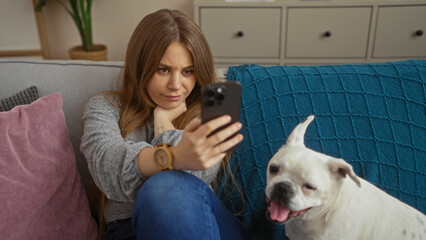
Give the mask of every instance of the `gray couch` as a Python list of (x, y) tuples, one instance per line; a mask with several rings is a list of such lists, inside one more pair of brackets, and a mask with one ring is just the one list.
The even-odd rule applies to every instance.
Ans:
[(79, 149), (81, 137), (83, 132), (82, 123), (81, 119), (85, 103), (91, 95), (101, 91), (110, 90), (114, 89), (122, 68), (123, 62), (103, 62), (81, 61), (49, 60), (31, 60), (9, 59), (0, 59), (0, 99), (6, 98), (31, 86), (36, 86), (40, 97), (48, 95), (57, 92), (61, 92), (63, 97), (64, 104), (63, 108), (65, 115), (70, 139), (74, 148), (77, 164), (81, 177), (82, 183), (87, 191), (91, 180), (86, 161)]

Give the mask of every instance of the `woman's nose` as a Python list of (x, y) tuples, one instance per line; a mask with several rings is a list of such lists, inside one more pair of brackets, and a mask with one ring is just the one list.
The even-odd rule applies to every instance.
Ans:
[(168, 84), (168, 88), (173, 90), (177, 90), (180, 89), (181, 85), (181, 78), (180, 73), (172, 73), (170, 76), (170, 78)]

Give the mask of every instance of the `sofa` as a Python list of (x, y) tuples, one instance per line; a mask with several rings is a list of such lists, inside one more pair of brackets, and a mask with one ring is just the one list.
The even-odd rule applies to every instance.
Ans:
[[(312, 149), (337, 157), (343, 158), (353, 166), (356, 173), (390, 194), (425, 213), (426, 209), (426, 117), (425, 100), (426, 60), (408, 60), (399, 62), (311, 66), (272, 66), (244, 65), (221, 69), (224, 78), (242, 82), (241, 112), (242, 132), (245, 138), (231, 158), (231, 166), (241, 191), (236, 190), (229, 177), (219, 182), (218, 195), (229, 209), (236, 214), (250, 231), (253, 239), (286, 239), (283, 225), (271, 223), (265, 217), (266, 204), (264, 193), (267, 162), (285, 141), (292, 128), (309, 115), (315, 115), (316, 119), (307, 130), (305, 144)], [(0, 235), (10, 239), (96, 239), (96, 226), (88, 206), (87, 193), (91, 180), (86, 161), (78, 149), (83, 131), (81, 118), (84, 106), (89, 97), (98, 92), (115, 89), (123, 66), (122, 62), (95, 62), (91, 61), (0, 59), (0, 213)]]

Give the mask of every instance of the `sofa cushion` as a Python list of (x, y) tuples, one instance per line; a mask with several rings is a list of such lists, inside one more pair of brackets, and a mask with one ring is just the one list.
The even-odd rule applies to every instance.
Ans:
[(426, 209), (426, 136), (425, 97), (426, 61), (420, 60), (398, 62), (353, 65), (305, 66), (279, 66), (265, 67), (254, 65), (230, 67), (228, 71), (228, 79), (242, 82), (242, 99), (241, 120), (243, 127), (241, 131), (245, 138), (231, 158), (231, 168), (236, 169), (235, 177), (242, 189), (245, 207), (242, 209), (243, 202), (238, 191), (229, 191), (226, 195), (223, 186), (232, 185), (229, 181), (222, 184), (221, 198), (234, 213), (242, 210), (240, 217), (246, 226), (250, 228), (254, 239), (284, 239), (284, 226), (271, 223), (265, 217), (266, 206), (264, 191), (266, 183), (266, 169), (269, 159), (285, 142), (292, 129), (309, 115), (315, 115), (316, 120), (307, 128), (305, 146), (335, 157), (343, 158), (353, 166), (356, 173), (392, 195), (425, 213)]
[(18, 58), (14, 59), (0, 58), (0, 99), (4, 99), (28, 86), (37, 86), (39, 97), (45, 96), (57, 92), (61, 92), (64, 104), (63, 109), (65, 115), (69, 133), (69, 137), (75, 151), (77, 166), (84, 185), (88, 191), (91, 181), (91, 176), (88, 170), (86, 160), (79, 149), (80, 144), (83, 133), (82, 117), (85, 104), (90, 97), (99, 92), (114, 90), (122, 69), (123, 62), (105, 61), (67, 60), (22, 59)]
[(7, 112), (0, 112), (0, 207), (0, 236), (4, 239), (96, 239), (96, 224), (91, 215), (87, 199), (76, 166), (74, 151), (68, 136), (68, 132), (62, 108), (62, 96), (59, 92), (41, 98), (28, 105), (20, 105)]
[(36, 86), (32, 86), (19, 92), (9, 97), (2, 100), (0, 100), (0, 112), (3, 111), (8, 111), (14, 107), (18, 105), (27, 104), (29, 104), (38, 99), (38, 94)]

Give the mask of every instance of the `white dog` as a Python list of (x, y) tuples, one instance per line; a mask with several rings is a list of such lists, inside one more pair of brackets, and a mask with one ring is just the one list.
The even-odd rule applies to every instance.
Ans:
[(426, 218), (423, 213), (403, 203), (366, 181), (356, 176), (351, 166), (342, 159), (335, 158), (316, 152), (305, 147), (304, 142), (305, 130), (315, 117), (309, 116), (305, 121), (296, 126), (283, 147), (273, 156), (268, 165), (267, 175), (266, 198), (268, 205), (267, 217), (271, 220), (280, 223), (285, 223), (285, 230), (288, 237), (292, 240), (321, 240), (356, 240), (360, 239), (371, 240), (382, 240), (421, 239), (426, 240)]

